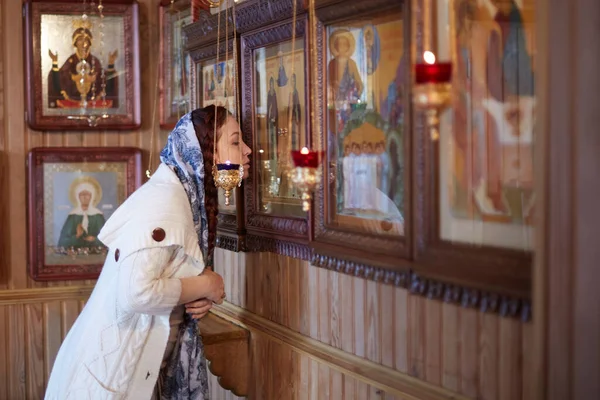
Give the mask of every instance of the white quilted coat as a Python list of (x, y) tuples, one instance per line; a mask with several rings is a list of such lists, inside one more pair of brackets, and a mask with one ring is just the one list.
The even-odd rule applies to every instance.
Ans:
[[(110, 217), (98, 237), (110, 249), (103, 269), (92, 295), (62, 344), (53, 367), (46, 393), (45, 400), (108, 400), (119, 399), (142, 400), (151, 398), (169, 335), (169, 315), (178, 301), (181, 290), (180, 278), (198, 275), (203, 271), (204, 265), (187, 197), (182, 185), (170, 168), (162, 164), (147, 183), (139, 189)], [(161, 242), (153, 239), (153, 231), (158, 228), (164, 230), (165, 236)]]

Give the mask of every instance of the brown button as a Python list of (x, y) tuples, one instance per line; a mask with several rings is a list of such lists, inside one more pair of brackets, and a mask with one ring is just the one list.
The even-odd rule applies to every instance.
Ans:
[(120, 255), (120, 250), (118, 249), (116, 249), (114, 254), (115, 260), (116, 261), (118, 262)]
[(165, 231), (161, 228), (155, 228), (152, 233), (152, 237), (155, 241), (160, 242), (164, 240), (166, 236), (166, 235)]

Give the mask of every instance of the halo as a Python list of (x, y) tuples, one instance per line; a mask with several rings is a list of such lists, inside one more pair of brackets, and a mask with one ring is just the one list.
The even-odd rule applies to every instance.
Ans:
[(329, 39), (329, 47), (331, 52), (334, 57), (338, 57), (340, 55), (338, 51), (335, 46), (337, 39), (342, 36), (346, 37), (349, 43), (349, 50), (345, 56), (350, 57), (354, 53), (355, 49), (355, 41), (354, 37), (351, 32), (346, 29), (338, 29), (332, 33)]
[(96, 192), (96, 197), (95, 195), (92, 204), (95, 208), (102, 198), (102, 188), (98, 181), (94, 178), (90, 176), (83, 175), (74, 179), (71, 184), (69, 190), (69, 199), (73, 206), (77, 207), (78, 203), (75, 191), (78, 185), (82, 183), (87, 183), (93, 186)]

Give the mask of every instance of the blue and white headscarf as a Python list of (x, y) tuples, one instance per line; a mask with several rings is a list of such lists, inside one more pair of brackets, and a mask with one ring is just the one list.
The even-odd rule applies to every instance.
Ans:
[[(169, 135), (167, 143), (160, 156), (162, 162), (173, 169), (181, 182), (188, 197), (199, 242), (206, 264), (208, 257), (208, 225), (205, 201), (205, 189), (204, 182), (205, 174), (203, 154), (195, 131), (190, 112), (181, 118), (174, 129)], [(207, 364), (197, 322), (186, 313), (184, 319), (179, 328), (177, 341), (166, 365), (161, 371), (158, 385), (160, 393), (158, 397), (162, 400), (208, 400), (208, 377)]]
[(190, 113), (187, 113), (180, 119), (168, 138), (167, 143), (160, 155), (161, 162), (173, 169), (181, 182), (187, 194), (190, 204), (195, 228), (198, 235), (199, 244), (204, 256), (205, 263), (207, 262), (208, 242), (208, 223), (205, 202), (205, 190), (204, 186), (205, 170), (202, 150), (198, 141)]

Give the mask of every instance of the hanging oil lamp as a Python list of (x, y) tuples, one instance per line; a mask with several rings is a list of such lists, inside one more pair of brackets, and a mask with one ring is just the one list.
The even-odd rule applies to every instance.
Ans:
[(300, 150), (295, 150), (291, 152), (294, 168), (288, 172), (288, 176), (301, 193), (302, 209), (306, 212), (310, 210), (312, 195), (317, 186), (321, 181), (321, 172), (319, 168), (320, 160), (321, 156), (320, 152), (311, 151), (306, 147), (304, 147)]
[[(234, 164), (228, 160), (223, 163), (215, 163), (212, 170), (215, 186), (224, 190), (225, 205), (229, 206), (231, 202), (232, 190), (241, 186), (244, 172), (244, 167), (240, 164)], [(217, 44), (217, 54), (216, 65), (219, 64), (220, 26), (220, 16), (221, 12), (219, 12), (218, 21)], [(217, 129), (216, 125), (217, 115), (217, 107), (215, 107), (214, 148), (214, 154), (217, 154)], [(232, 11), (232, 16), (234, 36), (234, 48), (236, 48), (235, 15), (235, 2)], [(216, 0), (209, 0), (209, 7), (218, 7), (223, 2)], [(237, 84), (234, 88), (236, 103), (236, 115), (239, 124), (239, 117), (237, 97)], [(225, 34), (227, 42), (228, 27), (227, 8), (225, 8), (226, 31)], [(225, 63), (227, 64), (229, 60), (228, 55), (228, 46), (226, 42), (226, 52)], [(237, 82), (237, 68), (234, 68), (235, 82)], [(239, 148), (240, 156), (240, 161), (242, 158), (242, 147), (240, 144)], [(237, 66), (237, 61), (234, 52), (234, 62)]]
[(432, 140), (439, 140), (439, 115), (451, 104), (451, 90), (452, 64), (449, 62), (438, 63), (435, 56), (431, 51), (426, 51), (423, 56), (424, 62), (415, 65), (415, 85), (413, 89), (413, 102), (417, 108), (425, 112), (427, 126)]
[[(288, 177), (299, 191), (301, 195), (302, 207), (303, 211), (308, 212), (311, 207), (313, 193), (321, 181), (321, 174), (320, 165), (323, 151), (311, 151), (306, 146), (299, 150), (291, 150), (291, 155), (294, 167), (288, 171)], [(317, 42), (317, 36), (315, 4), (315, 0), (309, 0), (309, 19), (311, 28), (310, 33), (313, 43)], [(318, 99), (316, 95), (319, 91), (317, 79), (314, 79), (314, 86), (311, 95), (314, 111), (319, 109)], [(292, 46), (292, 50), (294, 49), (295, 39), (296, 1), (294, 3)], [(316, 60), (316, 46), (311, 46), (312, 60)], [(321, 126), (317, 123), (316, 136), (320, 143), (320, 134)], [(313, 62), (313, 71), (314, 77), (318, 76), (317, 64)], [(289, 123), (289, 130), (291, 133), (291, 117)]]

